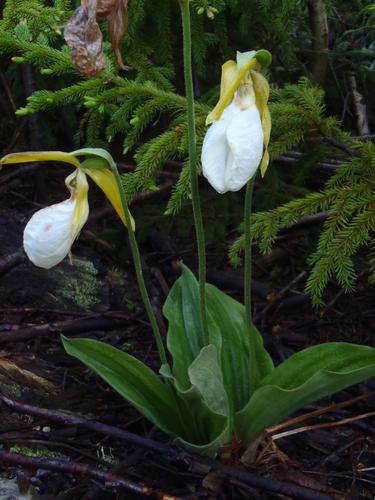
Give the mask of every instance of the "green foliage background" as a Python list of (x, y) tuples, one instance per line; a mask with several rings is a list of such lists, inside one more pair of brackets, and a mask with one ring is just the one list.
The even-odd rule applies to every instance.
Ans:
[[(365, 0), (350, 1), (326, 0), (330, 29), (329, 76), (323, 90), (313, 83), (311, 71), (315, 56), (307, 1), (301, 0), (197, 0), (192, 3), (192, 15), (198, 144), (201, 146), (205, 132), (205, 118), (217, 98), (221, 63), (235, 56), (235, 51), (265, 48), (271, 51), (274, 59), (269, 76), (272, 87), (270, 107), (272, 116), (271, 165), (264, 181), (258, 181), (253, 219), (254, 239), (263, 253), (269, 252), (279, 230), (292, 224), (304, 216), (326, 211), (327, 216), (310, 259), (311, 271), (307, 286), (315, 304), (320, 304), (323, 291), (329, 279), (334, 277), (348, 293), (354, 289), (357, 271), (353, 258), (361, 248), (367, 247), (369, 275), (375, 282), (375, 244), (373, 235), (375, 226), (375, 150), (372, 143), (355, 137), (356, 133), (348, 86), (348, 75), (353, 73), (369, 107), (371, 125), (374, 96), (370, 89), (374, 82), (374, 6)], [(124, 176), (124, 184), (130, 197), (145, 189), (155, 189), (159, 181), (159, 174), (169, 160), (180, 162), (180, 174), (165, 208), (167, 216), (176, 215), (189, 206), (190, 187), (187, 161), (187, 133), (182, 73), (180, 17), (176, 0), (130, 0), (129, 30), (122, 44), (123, 59), (133, 70), (119, 73), (115, 65), (110, 43), (105, 42), (107, 69), (98, 77), (84, 78), (75, 71), (62, 35), (63, 27), (77, 5), (67, 0), (53, 0), (49, 5), (40, 0), (6, 0), (0, 27), (0, 49), (2, 72), (16, 101), (18, 118), (1, 102), (4, 119), (0, 133), (3, 149), (7, 146), (9, 126), (18, 127), (22, 118), (39, 113), (44, 133), (43, 149), (92, 146), (118, 149), (120, 143), (124, 155), (135, 158), (136, 170)], [(20, 68), (31, 65), (37, 91), (25, 101)], [(230, 250), (231, 263), (240, 265), (243, 240), (241, 234)], [(213, 20), (197, 12), (201, 9), (215, 8), (218, 12)], [(213, 192), (202, 182), (204, 196), (212, 206)], [(28, 139), (22, 135), (13, 148), (24, 149)], [(222, 225), (229, 228), (235, 219), (228, 218)], [(324, 175), (321, 170), (322, 162), (326, 165)], [(103, 23), (104, 39), (108, 40)], [(213, 201), (221, 204), (218, 196)]]

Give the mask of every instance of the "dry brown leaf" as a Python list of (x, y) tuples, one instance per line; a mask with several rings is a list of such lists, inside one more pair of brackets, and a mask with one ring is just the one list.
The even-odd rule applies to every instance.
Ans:
[(128, 17), (127, 0), (120, 0), (119, 5), (117, 10), (113, 12), (107, 17), (112, 46), (115, 54), (116, 61), (118, 65), (121, 69), (128, 70), (132, 68), (123, 64), (122, 58), (119, 46), (121, 41), (127, 30), (128, 24)]
[(102, 35), (97, 20), (103, 18), (107, 19), (111, 41), (117, 64), (120, 68), (125, 70), (130, 68), (124, 65), (122, 59), (119, 46), (122, 39), (127, 29), (128, 21), (128, 0), (82, 0), (81, 6), (77, 9), (72, 17), (65, 26), (64, 37), (68, 45), (73, 48), (72, 58), (76, 69), (82, 74), (86, 76), (94, 76), (100, 73), (105, 67), (105, 63), (103, 51)]

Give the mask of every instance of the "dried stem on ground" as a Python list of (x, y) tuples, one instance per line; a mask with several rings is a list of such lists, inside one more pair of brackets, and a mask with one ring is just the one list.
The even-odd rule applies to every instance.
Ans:
[(177, 500), (176, 497), (165, 494), (162, 492), (145, 486), (123, 478), (110, 472), (107, 472), (90, 466), (86, 464), (70, 463), (54, 459), (36, 458), (30, 457), (26, 455), (0, 450), (0, 461), (13, 465), (22, 466), (31, 469), (40, 469), (49, 470), (72, 474), (88, 476), (96, 480), (103, 482), (106, 486), (111, 488), (124, 489), (129, 492), (145, 496), (151, 496), (163, 500)]

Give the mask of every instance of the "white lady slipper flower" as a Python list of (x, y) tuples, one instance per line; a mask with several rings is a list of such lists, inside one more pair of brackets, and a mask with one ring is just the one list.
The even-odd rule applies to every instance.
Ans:
[(88, 191), (88, 184), (86, 176), (81, 170), (78, 169), (66, 178), (65, 183), (71, 194), (70, 198), (60, 203), (55, 204), (37, 211), (28, 222), (25, 228), (23, 238), (23, 243), (24, 249), (28, 257), (34, 265), (42, 268), (49, 269), (60, 263), (68, 254), (74, 242), (88, 218), (89, 212), (89, 208), (87, 195)]
[(269, 95), (268, 81), (259, 72), (260, 66), (270, 63), (270, 54), (266, 51), (253, 52), (237, 53), (237, 62), (229, 61), (223, 65), (220, 100), (214, 109), (207, 117), (207, 125), (212, 124), (206, 134), (202, 148), (202, 172), (214, 189), (220, 193), (240, 190), (254, 175), (260, 164), (263, 177), (269, 162), (268, 147), (271, 124), (267, 103)]
[[(74, 242), (88, 218), (89, 213), (88, 194), (88, 184), (86, 174), (99, 186), (108, 198), (125, 225), (126, 223), (119, 190), (114, 174), (108, 167), (113, 160), (106, 151), (98, 149), (77, 150), (73, 153), (53, 152), (38, 152), (16, 153), (8, 155), (0, 160), (0, 165), (50, 160), (61, 161), (71, 164), (77, 169), (65, 179), (65, 183), (70, 193), (70, 198), (64, 201), (39, 210), (35, 213), (25, 227), (23, 239), (24, 249), (29, 259), (38, 267), (49, 269), (60, 263), (69, 253)], [(76, 156), (86, 155), (90, 157), (80, 164)], [(131, 222), (134, 229), (134, 222), (132, 218)]]

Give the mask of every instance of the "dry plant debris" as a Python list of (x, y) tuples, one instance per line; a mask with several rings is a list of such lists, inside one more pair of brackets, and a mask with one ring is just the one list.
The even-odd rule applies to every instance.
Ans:
[(110, 37), (117, 65), (124, 70), (131, 69), (123, 64), (119, 46), (122, 39), (126, 32), (128, 23), (128, 0), (82, 0), (81, 6), (77, 9), (72, 17), (65, 26), (64, 35), (67, 45), (73, 48), (72, 57), (75, 66), (78, 72), (85, 76), (94, 76), (102, 72), (106, 66), (103, 50), (103, 37), (97, 20), (105, 18), (108, 23)]

